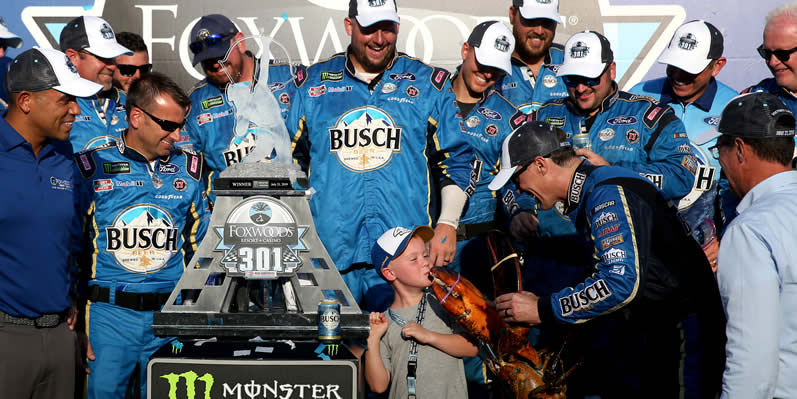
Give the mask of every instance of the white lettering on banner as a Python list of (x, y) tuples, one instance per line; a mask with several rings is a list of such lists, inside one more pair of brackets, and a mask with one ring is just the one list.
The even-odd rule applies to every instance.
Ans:
[(176, 20), (178, 5), (158, 5), (154, 6), (136, 5), (134, 7), (141, 9), (142, 15), (142, 38), (146, 45), (150, 50), (148, 55), (149, 57), (148, 63), (152, 63), (153, 59), (153, 44), (156, 43), (168, 44), (173, 52), (174, 50), (174, 42), (175, 36), (172, 36), (164, 38), (155, 38), (152, 36), (153, 26), (153, 12), (157, 10), (162, 11), (170, 11)]

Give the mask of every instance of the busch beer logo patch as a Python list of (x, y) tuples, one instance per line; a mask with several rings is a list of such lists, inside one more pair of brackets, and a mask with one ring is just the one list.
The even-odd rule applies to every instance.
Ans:
[(580, 199), (580, 194), (582, 190), (584, 182), (586, 178), (586, 175), (580, 172), (576, 172), (572, 181), (570, 190), (569, 199), (570, 203), (578, 203)]
[(167, 265), (168, 261), (178, 250), (179, 229), (175, 226), (175, 221), (167, 211), (153, 204), (140, 204), (126, 209), (117, 216), (112, 225), (105, 228), (106, 236), (106, 251), (112, 254), (118, 265), (133, 273), (148, 273), (157, 271)]
[(611, 212), (603, 212), (594, 222), (596, 227), (600, 227), (609, 223), (616, 222), (618, 221), (618, 218), (616, 214)]
[(114, 38), (114, 34), (111, 28), (107, 23), (103, 23), (103, 24), (100, 30), (102, 37), (107, 40), (113, 40)]
[(601, 259), (604, 263), (608, 263), (610, 264), (620, 262), (626, 260), (626, 253), (624, 250), (617, 248), (612, 248), (605, 252), (601, 255)]
[(392, 117), (381, 109), (370, 107), (362, 107), (347, 112), (339, 118), (334, 126), (328, 129), (330, 141), (330, 151), (335, 154), (343, 167), (355, 172), (365, 172), (377, 169), (388, 164), (391, 160), (394, 153), (401, 151), (401, 142), (402, 128), (396, 124)]
[(607, 284), (603, 279), (600, 279), (582, 290), (563, 297), (559, 299), (562, 313), (562, 316), (566, 316), (583, 308), (586, 309), (592, 305), (605, 299), (612, 295)]
[(215, 227), (215, 231), (222, 238), (215, 250), (225, 252), (221, 262), (230, 276), (242, 276), (249, 279), (272, 279), (295, 274), (302, 264), (299, 252), (308, 250), (301, 238), (307, 230), (307, 226), (298, 226), (294, 212), (284, 203), (271, 197), (263, 196), (253, 196), (240, 203), (229, 213), (223, 227)]

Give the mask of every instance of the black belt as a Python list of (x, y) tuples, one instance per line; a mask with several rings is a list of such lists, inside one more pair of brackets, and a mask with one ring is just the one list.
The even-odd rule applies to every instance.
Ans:
[(60, 325), (66, 318), (67, 312), (64, 312), (56, 314), (46, 314), (36, 318), (18, 317), (12, 316), (4, 312), (0, 312), (2, 321), (9, 324), (29, 326), (33, 326), (39, 328), (51, 328)]
[(485, 234), (492, 230), (497, 228), (497, 223), (490, 221), (486, 222), (471, 224), (459, 224), (457, 228), (457, 241), (461, 241), (468, 240), (474, 237)]
[[(160, 310), (172, 293), (135, 293), (116, 290), (115, 293), (115, 299), (113, 304), (130, 309), (138, 311), (156, 311)], [(110, 289), (106, 287), (102, 287), (94, 285), (89, 288), (89, 300), (93, 302), (103, 302), (110, 303)]]

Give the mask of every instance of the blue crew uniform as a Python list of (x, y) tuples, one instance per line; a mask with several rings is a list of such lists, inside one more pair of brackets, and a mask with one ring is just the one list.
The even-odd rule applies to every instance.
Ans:
[[(347, 52), (337, 54), (308, 68), (306, 75), (295, 79), (296, 93), (287, 118), (287, 130), (294, 135), (294, 158), (308, 171), (310, 184), (316, 191), (310, 202), (318, 234), (354, 296), (365, 308), (383, 311), (392, 300), (392, 291), (371, 265), (371, 248), (381, 234), (394, 226), (432, 225), (438, 214), (434, 201), (440, 184), (455, 184), (467, 193), (470, 181), (472, 153), (455, 120), (454, 94), (450, 91), (449, 73), (443, 69), (431, 67), (402, 53), (397, 53), (383, 72), (368, 83), (356, 77), (354, 67)], [(380, 287), (369, 294), (371, 286)]]
[(203, 164), (202, 155), (177, 150), (151, 164), (140, 153), (126, 146), (123, 135), (118, 141), (74, 155), (78, 172), (82, 177), (79, 189), (81, 211), (85, 213), (84, 228), (92, 249), (87, 254), (91, 275), (88, 284), (88, 331), (97, 360), (89, 362), (90, 372), (88, 387), (88, 398), (123, 397), (129, 380), (135, 368), (139, 367), (141, 386), (132, 389), (141, 389), (142, 397), (146, 395), (146, 373), (149, 356), (172, 338), (156, 337), (151, 329), (153, 311), (160, 310), (176, 284), (205, 234), (209, 220), (208, 181), (211, 173)]
[(75, 153), (100, 146), (106, 143), (116, 140), (128, 126), (126, 110), (126, 93), (114, 87), (112, 87), (109, 94), (100, 98), (96, 95), (91, 97), (76, 98), (82, 114), (76, 116), (69, 138)]
[(562, 45), (554, 43), (550, 48), (537, 75), (533, 76), (532, 72), (523, 61), (515, 56), (511, 59), (512, 74), (504, 76), (500, 81), (496, 82), (495, 87), (518, 109), (528, 114), (536, 110), (543, 104), (551, 100), (568, 97), (568, 91), (561, 78), (557, 77), (556, 73), (564, 60), (564, 49)]
[(778, 85), (776, 80), (773, 78), (769, 78), (761, 81), (757, 84), (747, 88), (740, 93), (744, 94), (745, 93), (763, 91), (772, 94), (778, 97), (793, 113), (797, 114), (797, 94), (794, 93)]
[[(178, 144), (182, 147), (192, 149), (205, 155), (208, 166), (217, 173), (222, 171), (232, 164), (241, 162), (250, 151), (254, 148), (256, 136), (254, 129), (250, 129), (244, 137), (236, 137), (234, 130), (235, 123), (234, 108), (227, 97), (226, 91), (205, 79), (195, 85), (189, 94), (192, 104), (191, 111), (187, 119), (186, 129), (187, 135), (183, 136)], [(302, 74), (306, 71), (303, 66), (293, 66), (286, 64), (269, 65), (268, 82), (269, 86), (280, 105), (282, 118), (286, 117), (290, 106), (295, 88), (292, 83), (294, 76)]]

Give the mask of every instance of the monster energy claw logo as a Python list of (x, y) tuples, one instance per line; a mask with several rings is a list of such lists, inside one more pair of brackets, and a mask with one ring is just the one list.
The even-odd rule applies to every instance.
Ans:
[(330, 344), (332, 345), (327, 345), (327, 354), (330, 356), (335, 356), (338, 354), (339, 350), (339, 345), (337, 344)]
[(570, 53), (571, 57), (574, 58), (583, 58), (587, 56), (589, 52), (589, 48), (587, 47), (585, 43), (584, 43), (580, 41), (575, 43), (575, 45), (571, 48)]
[(678, 45), (681, 49), (689, 51), (694, 50), (696, 47), (698, 42), (695, 37), (692, 33), (688, 33), (684, 36), (680, 37)]
[(110, 26), (106, 23), (105, 22), (102, 26), (100, 31), (104, 39), (108, 39), (109, 40), (114, 39), (114, 34)]
[(203, 374), (201, 377), (194, 371), (190, 371), (179, 374), (172, 373), (160, 376), (168, 381), (169, 387), (168, 399), (178, 399), (177, 394), (178, 386), (180, 379), (185, 379), (186, 391), (186, 397), (192, 399), (196, 398), (196, 381), (200, 381), (204, 383), (204, 394), (200, 397), (203, 399), (210, 399), (211, 390), (214, 383), (214, 377), (208, 373)]
[(507, 39), (507, 37), (502, 35), (497, 38), (494, 45), (497, 50), (504, 52), (508, 52), (510, 47), (510, 43)]

